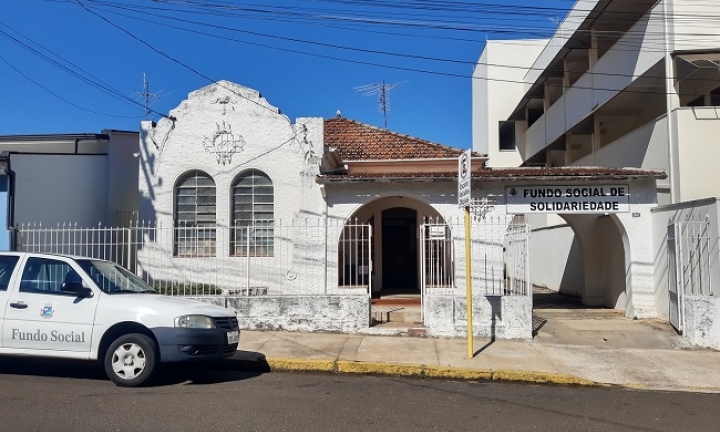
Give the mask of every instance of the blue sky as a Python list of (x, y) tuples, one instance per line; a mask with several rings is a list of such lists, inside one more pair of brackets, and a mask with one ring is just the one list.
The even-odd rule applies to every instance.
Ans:
[(99, 132), (103, 129), (136, 130), (145, 116), (141, 95), (144, 73), (150, 82), (150, 92), (161, 96), (151, 99), (149, 118), (155, 120), (187, 99), (187, 94), (216, 80), (226, 79), (256, 90), (289, 117), (334, 117), (339, 109), (344, 117), (381, 127), (385, 126), (376, 95), (365, 96), (357, 87), (383, 83), (396, 85), (390, 92), (388, 129), (459, 148), (471, 147), (471, 75), (486, 39), (533, 38), (549, 36), (572, 3), (566, 0), (548, 0), (538, 7), (536, 1), (337, 0), (2, 0), (0, 7), (0, 83), (4, 86), (0, 103), (0, 135)]

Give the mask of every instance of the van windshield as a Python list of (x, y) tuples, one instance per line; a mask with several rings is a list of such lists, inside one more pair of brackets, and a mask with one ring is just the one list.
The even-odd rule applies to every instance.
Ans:
[(152, 287), (131, 272), (119, 265), (108, 261), (94, 260), (77, 260), (78, 263), (93, 280), (101, 290), (109, 294), (132, 293), (157, 293)]

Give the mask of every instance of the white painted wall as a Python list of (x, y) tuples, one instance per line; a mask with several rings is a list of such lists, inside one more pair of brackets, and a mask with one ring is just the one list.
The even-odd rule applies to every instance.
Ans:
[(579, 245), (572, 228), (564, 224), (556, 226), (537, 229), (533, 228), (532, 235), (532, 256), (531, 260), (533, 284), (580, 298), (584, 284), (584, 266)]
[[(595, 152), (575, 161), (572, 165), (579, 166), (630, 167), (662, 170), (669, 173), (667, 131), (667, 118), (663, 116), (654, 121), (646, 124), (637, 129), (602, 147)], [(656, 181), (659, 189), (659, 204), (669, 203), (669, 179), (661, 179)]]
[[(547, 43), (547, 38), (538, 40), (521, 40), (487, 41), (473, 74), (472, 88), (473, 94), (473, 150), (489, 155), (488, 166), (519, 166), (522, 162), (518, 149), (510, 150), (499, 150), (499, 123), (506, 120), (512, 113), (527, 87), (523, 80), (528, 68)], [(520, 139), (516, 130), (516, 143)]]
[(107, 183), (108, 191), (107, 195), (108, 205), (105, 220), (114, 225), (124, 222), (123, 217), (119, 217), (119, 213), (131, 214), (138, 211), (138, 203), (139, 195), (136, 181), (138, 177), (139, 157), (139, 134), (135, 132), (126, 132), (110, 130), (101, 132), (110, 136), (107, 148)]
[[(716, 3), (693, 0), (664, 0), (668, 5), (668, 15), (679, 18), (670, 22), (669, 33), (673, 49), (678, 51), (691, 50), (704, 50), (708, 49), (717, 50), (720, 45), (720, 14)], [(655, 8), (660, 9), (661, 5)]]
[(718, 160), (720, 160), (720, 108), (716, 107), (679, 108), (673, 112), (677, 127), (677, 141), (679, 169), (676, 174), (680, 193), (679, 201), (687, 201), (710, 197), (720, 196), (720, 181), (716, 181), (718, 172)]
[(11, 168), (15, 174), (15, 224), (42, 224), (46, 227), (72, 223), (82, 227), (91, 227), (107, 223), (107, 155), (63, 155), (17, 154), (12, 156)]

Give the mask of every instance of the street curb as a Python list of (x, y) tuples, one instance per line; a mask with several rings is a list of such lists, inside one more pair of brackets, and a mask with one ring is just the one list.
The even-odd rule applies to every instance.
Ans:
[(281, 372), (321, 372), (412, 377), (491, 381), (545, 383), (563, 385), (590, 386), (605, 386), (604, 384), (565, 374), (513, 370), (488, 370), (414, 364), (333, 360), (312, 360), (292, 358), (265, 358), (261, 361), (228, 360), (242, 369), (260, 372)]

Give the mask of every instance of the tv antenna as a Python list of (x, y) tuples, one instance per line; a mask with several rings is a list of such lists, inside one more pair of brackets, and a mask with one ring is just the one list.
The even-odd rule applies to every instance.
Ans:
[(379, 112), (383, 114), (384, 120), (384, 129), (388, 128), (387, 114), (390, 109), (390, 91), (399, 85), (405, 82), (405, 81), (392, 84), (386, 84), (384, 79), (381, 83), (376, 83), (355, 87), (354, 89), (365, 96), (369, 96), (378, 95), (378, 106)]
[(146, 73), (143, 73), (143, 90), (139, 92), (135, 92), (133, 93), (140, 96), (143, 98), (145, 111), (145, 119), (147, 119), (151, 111), (150, 108), (150, 99), (161, 99), (161, 93), (151, 93), (150, 90), (149, 82), (146, 77)]

